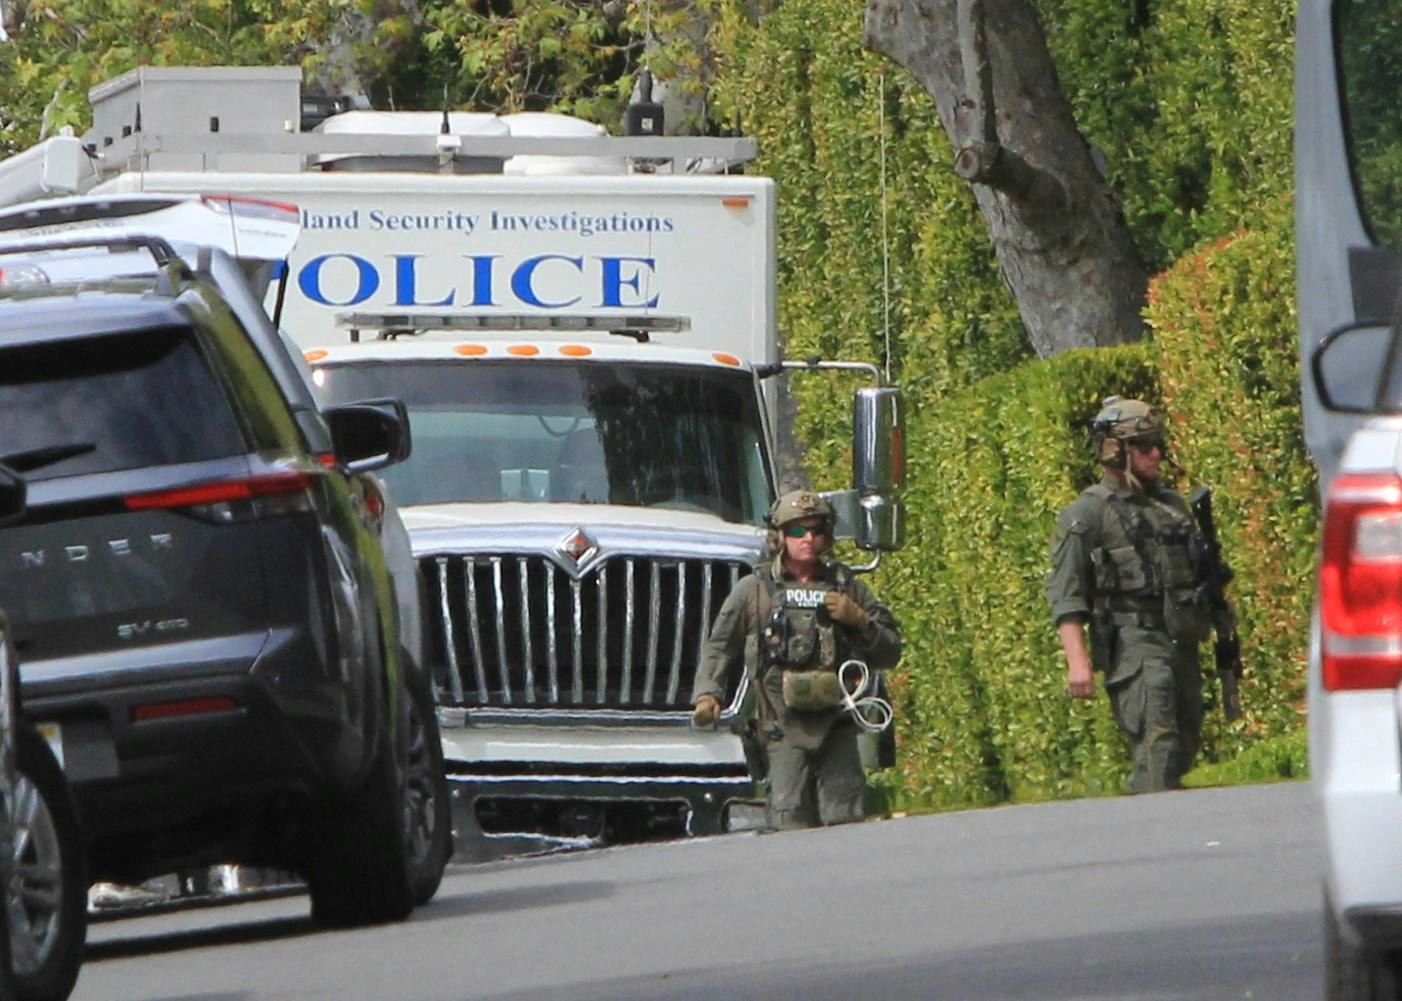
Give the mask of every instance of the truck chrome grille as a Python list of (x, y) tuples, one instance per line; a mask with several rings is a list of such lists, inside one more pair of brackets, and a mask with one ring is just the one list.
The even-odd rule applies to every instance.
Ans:
[(576, 580), (544, 556), (444, 555), (421, 558), (419, 565), (426, 592), (435, 675), (444, 702), (469, 707), (687, 709), (704, 638), (725, 597), (750, 567), (742, 562), (613, 556)]

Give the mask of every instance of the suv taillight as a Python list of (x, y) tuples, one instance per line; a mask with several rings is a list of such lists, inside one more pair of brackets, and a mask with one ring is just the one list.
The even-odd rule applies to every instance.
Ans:
[(254, 506), (247, 513), (274, 514), (309, 509), (307, 493), (313, 482), (313, 475), (298, 471), (286, 471), (244, 478), (217, 481), (186, 487), (128, 495), (123, 499), (127, 510), (186, 509), (211, 515), (218, 521), (243, 520), (234, 506), (250, 501)]
[(1394, 474), (1341, 474), (1332, 483), (1326, 504), (1319, 580), (1322, 635), (1322, 682), (1326, 690), (1393, 688), (1402, 680), (1402, 478)]

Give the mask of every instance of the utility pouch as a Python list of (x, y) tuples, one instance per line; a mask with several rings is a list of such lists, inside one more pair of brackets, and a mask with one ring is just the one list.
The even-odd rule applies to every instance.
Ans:
[(1194, 587), (1181, 587), (1166, 589), (1164, 596), (1164, 624), (1169, 636), (1181, 644), (1195, 647), (1207, 639), (1213, 626), (1205, 587)]
[(833, 670), (783, 670), (782, 675), (782, 693), (785, 706), (796, 711), (817, 711), (834, 709), (843, 704), (842, 689), (837, 675)]
[(770, 661), (784, 667), (793, 666), (799, 667), (812, 664), (818, 651), (820, 630), (816, 625), (814, 613), (799, 613), (800, 621), (796, 623), (782, 607), (776, 607), (764, 631), (763, 639)]
[(1128, 594), (1143, 593), (1151, 588), (1150, 574), (1144, 559), (1133, 546), (1106, 548), (1107, 556), (1105, 562), (1106, 580), (1104, 584), (1096, 583), (1106, 591)]

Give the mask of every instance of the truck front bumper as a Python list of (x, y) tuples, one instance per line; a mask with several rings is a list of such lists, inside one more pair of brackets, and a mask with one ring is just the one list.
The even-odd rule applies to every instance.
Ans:
[(678, 817), (686, 834), (717, 833), (725, 829), (727, 808), (734, 802), (751, 800), (755, 793), (739, 738), (727, 731), (694, 731), (684, 721), (649, 724), (583, 724), (578, 720), (554, 722), (542, 717), (480, 721), (462, 710), (442, 709), (439, 715), (447, 774), (452, 784), (460, 853), (466, 850), (463, 841), (478, 835), (567, 837), (587, 834), (590, 820), (630, 810)]

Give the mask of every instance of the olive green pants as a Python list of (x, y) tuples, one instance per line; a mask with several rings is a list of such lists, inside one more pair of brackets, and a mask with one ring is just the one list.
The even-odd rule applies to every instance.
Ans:
[(1133, 793), (1149, 792), (1180, 788), (1182, 775), (1190, 769), (1200, 743), (1203, 712), (1202, 703), (1202, 677), (1196, 653), (1176, 656), (1155, 655), (1146, 657), (1139, 672), (1128, 679), (1108, 687), (1117, 723), (1130, 739), (1133, 755), (1133, 769), (1129, 782), (1129, 791)]
[(768, 826), (778, 829), (793, 829), (858, 821), (864, 818), (865, 779), (858, 746), (856, 725), (847, 719), (797, 720), (790, 717), (777, 732), (772, 730), (767, 743), (769, 770), (769, 792), (766, 811)]

